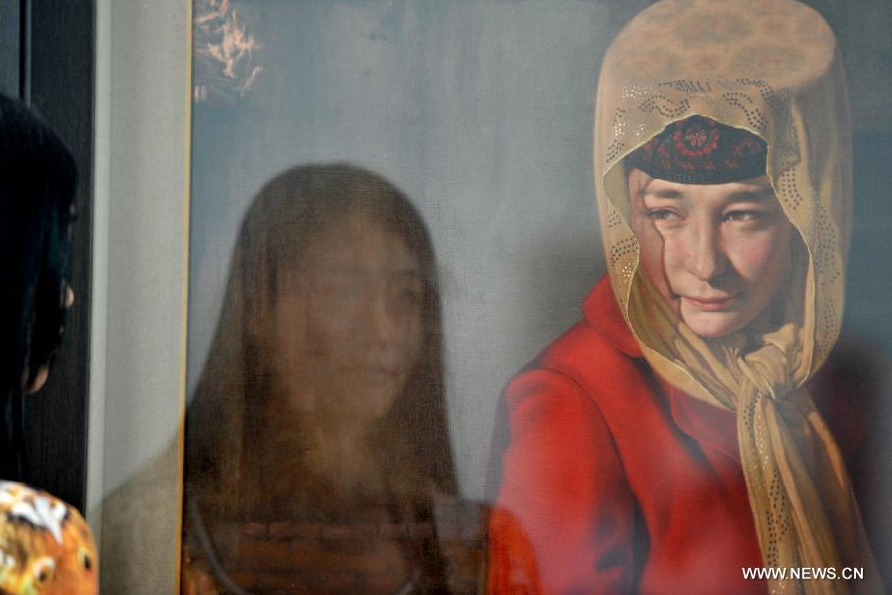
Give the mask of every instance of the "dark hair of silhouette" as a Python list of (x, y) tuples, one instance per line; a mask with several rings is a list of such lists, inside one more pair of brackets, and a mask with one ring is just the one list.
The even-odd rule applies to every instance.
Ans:
[(76, 169), (72, 156), (54, 132), (19, 102), (0, 95), (0, 479), (22, 480), (26, 465), (24, 438), (25, 409), (23, 387), (31, 384), (41, 368), (50, 364), (59, 342), (65, 316), (65, 297), (70, 279), (71, 227), (76, 180)]

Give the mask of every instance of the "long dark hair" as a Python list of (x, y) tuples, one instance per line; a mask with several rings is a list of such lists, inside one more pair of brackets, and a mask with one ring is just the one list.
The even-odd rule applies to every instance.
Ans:
[(0, 95), (0, 479), (22, 480), (26, 463), (23, 432), (25, 412), (23, 386), (31, 383), (42, 366), (48, 365), (58, 344), (65, 314), (65, 295), (70, 274), (71, 237), (70, 232), (76, 183), (76, 170), (72, 156), (54, 132), (17, 101)]
[(430, 236), (420, 215), (400, 189), (377, 174), (349, 164), (319, 164), (292, 168), (276, 176), (261, 189), (246, 213), (234, 253), (219, 324), (187, 417), (187, 484), (189, 493), (203, 503), (203, 507), (227, 515), (244, 516), (246, 483), (264, 433), (263, 413), (276, 403), (270, 316), (275, 307), (282, 270), (300, 271), (302, 252), (315, 234), (324, 233), (350, 210), (360, 209), (364, 217), (371, 217), (402, 238), (421, 268), (425, 289), (422, 303), (423, 349), (418, 365), (389, 413), (379, 422), (384, 476), (399, 479), (415, 496), (458, 491), (449, 442), (445, 402), (440, 301), (435, 256)]

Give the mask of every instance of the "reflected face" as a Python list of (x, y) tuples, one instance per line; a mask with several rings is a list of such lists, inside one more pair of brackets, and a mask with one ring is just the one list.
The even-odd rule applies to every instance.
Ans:
[(650, 280), (696, 334), (706, 338), (722, 337), (740, 330), (767, 312), (784, 279), (789, 263), (793, 228), (783, 211), (766, 176), (732, 183), (708, 185), (681, 184), (653, 178), (631, 167), (628, 178), (632, 204), (632, 225), (641, 247), (641, 264)]
[(277, 369), (289, 395), (290, 404), (298, 409), (334, 413), (339, 421), (376, 419), (388, 411), (406, 384), (419, 359), (422, 345), (422, 303), (426, 289), (419, 263), (401, 237), (374, 219), (357, 212), (350, 212), (313, 236), (293, 272), (285, 274), (281, 283), (276, 313)]

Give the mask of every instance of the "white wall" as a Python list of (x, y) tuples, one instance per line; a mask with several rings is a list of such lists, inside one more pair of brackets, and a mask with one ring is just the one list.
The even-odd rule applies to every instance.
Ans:
[(101, 541), (102, 593), (155, 595), (176, 592), (179, 518), (179, 433), (182, 418), (187, 176), (188, 68), (188, 5), (184, 0), (97, 0), (97, 56), (94, 273), (88, 497), (88, 517)]

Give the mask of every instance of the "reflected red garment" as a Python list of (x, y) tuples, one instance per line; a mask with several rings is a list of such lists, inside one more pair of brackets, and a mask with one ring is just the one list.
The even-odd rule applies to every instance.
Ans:
[[(767, 593), (766, 582), (743, 579), (742, 568), (763, 566), (738, 452), (735, 414), (692, 398), (666, 384), (652, 372), (624, 321), (606, 276), (591, 293), (584, 305), (585, 318), (546, 349), (507, 386), (497, 424), (494, 453), (501, 454), (501, 482), (490, 528), (489, 588), (491, 593), (665, 593), (670, 594)], [(838, 439), (842, 428), (841, 448), (845, 456), (855, 451), (863, 431), (858, 412), (845, 404), (845, 415), (837, 416), (840, 407), (822, 402), (811, 382), (809, 387)], [(846, 388), (830, 378), (826, 366), (817, 379), (820, 389), (836, 398)]]

